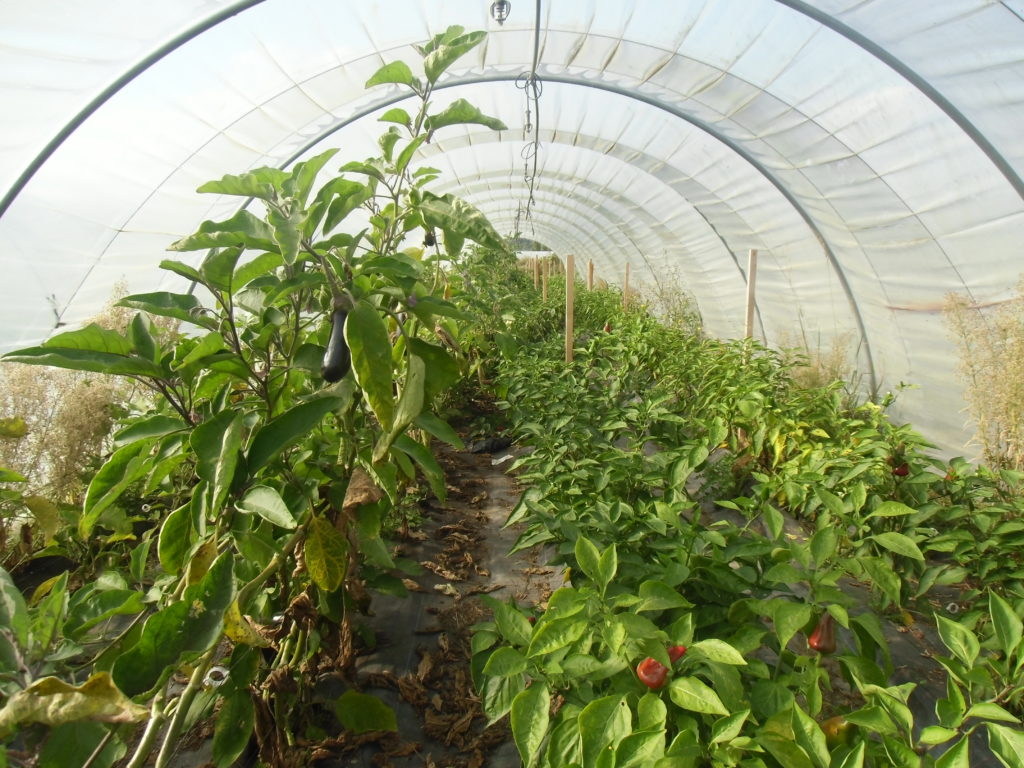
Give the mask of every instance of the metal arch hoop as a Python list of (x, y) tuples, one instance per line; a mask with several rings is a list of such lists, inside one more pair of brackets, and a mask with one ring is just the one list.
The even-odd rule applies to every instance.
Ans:
[[(825, 12), (813, 7), (803, 0), (775, 0), (773, 1), (810, 18), (844, 37), (887, 65), (916, 87), (967, 134), (999, 170), (1019, 195), (1024, 199), (1024, 182), (1006, 159), (969, 119), (923, 77), (869, 38)], [(114, 81), (83, 108), (52, 138), (23, 171), (0, 200), (0, 218), (4, 215), (14, 200), (42, 165), (77, 128), (115, 94), (145, 70), (186, 43), (225, 20), (264, 2), (264, 0), (240, 0), (234, 4), (178, 35), (138, 62)]]
[(128, 69), (104, 89), (63, 126), (25, 168), (0, 200), (0, 219), (10, 206), (35, 174), (72, 133), (119, 91), (157, 62), (209, 29), (265, 0), (241, 0), (232, 5), (194, 25), (165, 43)]
[[(861, 33), (825, 12), (810, 5), (804, 0), (773, 0), (779, 4), (812, 19), (855, 44), (902, 76), (928, 98), (962, 130), (970, 137), (1006, 179), (1019, 196), (1024, 197), (1024, 182), (1003, 155), (984, 135), (973, 122), (924, 78), (901, 60)], [(223, 21), (263, 2), (263, 0), (240, 0), (175, 37), (138, 62), (114, 81), (83, 108), (56, 134), (26, 167), (0, 200), (0, 218), (4, 215), (12, 203), (43, 164), (80, 125), (114, 95), (141, 73), (176, 49)], [(862, 319), (845, 276), (826, 241), (807, 213), (777, 179), (752, 157), (723, 135), (706, 125), (664, 104), (610, 85), (575, 80), (564, 77), (547, 77), (552, 81), (598, 88), (639, 100), (661, 109), (689, 122), (725, 144), (746, 160), (777, 188), (798, 213), (818, 239), (846, 294), (863, 340), (872, 390), (877, 391), (877, 380), (870, 345)], [(369, 110), (352, 117), (318, 137), (285, 163), (287, 165), (332, 132), (374, 110)], [(493, 77), (447, 83), (442, 87), (469, 82), (494, 81), (513, 78)]]
[[(698, 207), (694, 206), (693, 210), (703, 220), (715, 237), (721, 244), (724, 251), (728, 252), (737, 271), (745, 279), (746, 271), (737, 256), (729, 247), (724, 237), (718, 229)], [(763, 337), (765, 336), (765, 328), (759, 306), (755, 306), (756, 317)], [(641, 258), (650, 267), (646, 257), (630, 236), (629, 241), (635, 247)], [(445, 143), (435, 139), (434, 146), (440, 146)], [(652, 273), (654, 280), (658, 280), (657, 275)], [(478, 176), (474, 178), (487, 178)], [(561, 180), (560, 176), (555, 178)], [(548, 181), (552, 177), (548, 176)]]
[(1020, 197), (1024, 198), (1024, 181), (1003, 155), (985, 136), (973, 122), (928, 81), (898, 58), (869, 38), (825, 12), (813, 7), (803, 0), (773, 0), (777, 3), (808, 17), (850, 41), (881, 61), (904, 78), (930, 100), (962, 130), (966, 133), (1003, 175)]
[[(871, 345), (862, 316), (842, 267), (818, 226), (796, 198), (760, 161), (732, 139), (708, 124), (681, 110), (650, 97), (615, 85), (555, 74), (545, 75), (545, 81), (597, 89), (641, 102), (670, 114), (689, 123), (722, 143), (742, 158), (770, 183), (791, 205), (818, 241), (844, 292), (860, 335), (868, 368), (867, 375), (871, 393), (876, 394), (879, 387)], [(285, 169), (330, 135), (374, 112), (412, 97), (401, 94), (386, 98), (355, 113), (312, 138), (278, 166)], [(436, 86), (434, 91), (457, 86), (516, 80), (517, 74), (491, 74), (454, 78)], [(248, 206), (248, 200), (241, 207)]]
[[(972, 140), (1000, 172), (1019, 196), (1024, 200), (1024, 181), (998, 149), (992, 144), (972, 121), (928, 81), (900, 59), (866, 36), (826, 12), (812, 6), (805, 0), (772, 0), (777, 3), (811, 19), (847, 39), (899, 74), (928, 98)], [(0, 217), (2, 217), (36, 172), (76, 129), (114, 95), (145, 70), (202, 33), (229, 18), (260, 4), (264, 0), (240, 0), (172, 38), (123, 73), (64, 125), (26, 167), (0, 200)], [(798, 213), (818, 239), (846, 294), (863, 340), (872, 391), (878, 390), (872, 353), (863, 321), (843, 272), (823, 236), (806, 212), (786, 189), (767, 169), (725, 136), (707, 125), (667, 105), (611, 85), (559, 76), (547, 76), (548, 81), (597, 88), (639, 100), (685, 120), (717, 139), (741, 156), (778, 189)], [(323, 134), (299, 152), (299, 156), (332, 132), (374, 110), (368, 110), (349, 119)], [(448, 82), (440, 88), (466, 83), (507, 80), (515, 78), (498, 76)], [(285, 165), (294, 161), (294, 156)]]

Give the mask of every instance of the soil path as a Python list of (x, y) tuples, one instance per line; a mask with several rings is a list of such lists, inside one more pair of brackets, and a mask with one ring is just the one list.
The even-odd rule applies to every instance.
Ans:
[(400, 554), (420, 562), (424, 572), (406, 584), (412, 590), (407, 598), (375, 596), (370, 624), (377, 634), (377, 649), (359, 660), (357, 668), (365, 692), (379, 696), (397, 711), (399, 730), (395, 742), (364, 750), (327, 765), (459, 768), (518, 768), (520, 761), (505, 721), (488, 727), (470, 678), (470, 627), (488, 614), (478, 596), (486, 593), (502, 600), (514, 599), (522, 605), (543, 601), (562, 581), (554, 569), (541, 566), (547, 553), (533, 551), (508, 555), (519, 531), (501, 528), (522, 493), (520, 487), (504, 471), (506, 450), (496, 454), (444, 451), (439, 455), (449, 480), (447, 501), (431, 500), (424, 509), (424, 522), (400, 545)]

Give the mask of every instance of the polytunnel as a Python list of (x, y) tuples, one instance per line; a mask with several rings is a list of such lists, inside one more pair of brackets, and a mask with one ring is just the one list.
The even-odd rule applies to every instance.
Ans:
[[(235, 204), (193, 194), (201, 181), (263, 165), (283, 168), (332, 146), (358, 157), (370, 149), (381, 112), (401, 98), (395, 90), (364, 91), (363, 84), (385, 58), (413, 58), (412, 46), (454, 23), (489, 31), (487, 42), (443, 78), (438, 102), (468, 96), (510, 128), (494, 134), (479, 126), (449, 131), (428, 153), (443, 167), (445, 189), (458, 190), (509, 233), (531, 194), (529, 235), (618, 283), (628, 262), (638, 282), (654, 283), (671, 269), (695, 296), (709, 334), (725, 338), (741, 335), (748, 250), (759, 250), (757, 335), (769, 345), (796, 339), (826, 347), (836, 335), (850, 338), (863, 388), (876, 394), (910, 383), (895, 408), (947, 452), (963, 451), (966, 415), (940, 310), (945, 294), (958, 291), (979, 307), (1004, 302), (1019, 274), (1014, 235), (1022, 211), (1021, 150), (1015, 127), (1021, 114), (1021, 4), (980, 0), (934, 3), (761, 0), (670, 3), (560, 2), (518, 3), (500, 26), (484, 2), (265, 2), (101, 3), (5, 3), (2, 10), (5, 122), (1, 165), (0, 252), (6, 277), (2, 347), (5, 351), (46, 338), (58, 326), (89, 318), (122, 279), (132, 292), (160, 287), (168, 280), (155, 269), (168, 243)], [(533, 70), (541, 85), (529, 134), (522, 78)], [(524, 168), (523, 148), (537, 143), (536, 171)]]
[(0, 270), (0, 768), (163, 768), (320, 765), (475, 768), (900, 768), (1024, 766), (1024, 282), (1015, 231), (1024, 221), (1024, 0), (0, 0)]

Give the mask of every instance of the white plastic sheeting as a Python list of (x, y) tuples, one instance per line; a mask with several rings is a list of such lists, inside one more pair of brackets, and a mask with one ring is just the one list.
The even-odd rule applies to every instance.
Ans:
[[(911, 420), (947, 453), (963, 452), (966, 416), (940, 309), (945, 293), (958, 290), (983, 305), (1008, 299), (1022, 269), (1016, 234), (1023, 221), (1024, 6), (1008, 0), (542, 0), (540, 44), (540, 154), (532, 214), (524, 233), (619, 283), (627, 261), (637, 282), (677, 279), (697, 298), (709, 333), (726, 337), (741, 334), (747, 249), (759, 249), (757, 331), (769, 344), (800, 339), (826, 349), (836, 335), (850, 340), (865, 386), (917, 385), (898, 399), (898, 416)], [(0, 263), (5, 285), (0, 310), (0, 351), (38, 342), (60, 323), (80, 323), (101, 307), (118, 281), (134, 292), (182, 285), (156, 267), (169, 243), (206, 220), (229, 217), (238, 201), (193, 192), (203, 181), (263, 165), (281, 166), (336, 145), (341, 161), (373, 155), (380, 111), (400, 97), (397, 90), (362, 86), (385, 60), (419, 60), (410, 47), (454, 24), (490, 31), (487, 42), (456, 64), (435, 101), (467, 98), (511, 126), (509, 131), (445, 128), (421, 159), (443, 170), (440, 186), (468, 198), (509, 233), (524, 202), (524, 92), (513, 83), (533, 62), (534, 0), (516, 0), (503, 28), (488, 18), (488, 0), (235, 0), (6, 0), (0, 6), (0, 194)]]

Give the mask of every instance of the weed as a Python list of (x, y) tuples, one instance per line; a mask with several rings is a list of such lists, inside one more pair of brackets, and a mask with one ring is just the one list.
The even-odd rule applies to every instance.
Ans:
[[(78, 500), (84, 490), (83, 475), (104, 452), (106, 440), (116, 415), (136, 393), (134, 387), (122, 380), (100, 374), (16, 364), (0, 366), (0, 418), (19, 418), (25, 421), (26, 435), (16, 440), (0, 440), (0, 465), (23, 474), (28, 480), (25, 491), (46, 496), (56, 502), (72, 503)], [(91, 321), (111, 330), (124, 331), (130, 319), (130, 310), (113, 304), (125, 295), (125, 285), (116, 285), (106, 308)]]
[(676, 268), (667, 268), (653, 284), (644, 283), (638, 286), (637, 297), (630, 295), (630, 304), (639, 303), (645, 305), (648, 311), (666, 326), (683, 330), (694, 336), (702, 335), (703, 323), (695, 297), (686, 287), (680, 271)]
[(959, 360), (958, 371), (965, 384), (965, 397), (970, 415), (976, 429), (973, 442), (980, 445), (985, 462), (996, 467), (1024, 469), (1024, 345), (1024, 280), (1018, 286), (1016, 295), (1001, 303), (985, 305), (975, 304), (963, 295), (947, 294), (943, 314), (958, 351)]

